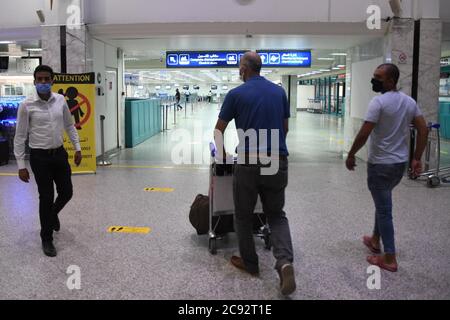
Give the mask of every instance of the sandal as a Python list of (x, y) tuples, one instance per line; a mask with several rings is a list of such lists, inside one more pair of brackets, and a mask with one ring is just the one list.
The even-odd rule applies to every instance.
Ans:
[(378, 248), (375, 248), (372, 244), (372, 237), (368, 236), (364, 236), (363, 238), (363, 242), (366, 247), (373, 253), (376, 254), (380, 254), (381, 252), (382, 251)]
[(385, 263), (383, 257), (381, 256), (368, 256), (367, 259), (367, 263), (368, 261), (371, 265), (375, 265), (381, 268), (391, 272), (397, 272), (398, 268), (397, 264), (390, 265)]

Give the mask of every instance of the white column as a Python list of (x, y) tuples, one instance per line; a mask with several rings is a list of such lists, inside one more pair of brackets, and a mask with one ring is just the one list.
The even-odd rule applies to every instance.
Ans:
[(295, 75), (286, 75), (282, 76), (282, 86), (285, 90), (288, 97), (288, 101), (290, 102), (290, 108), (291, 118), (296, 118), (297, 116), (297, 81), (297, 76)]

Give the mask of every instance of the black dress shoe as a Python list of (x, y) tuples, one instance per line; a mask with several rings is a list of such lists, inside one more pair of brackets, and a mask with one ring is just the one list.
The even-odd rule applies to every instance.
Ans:
[(58, 217), (56, 214), (56, 218), (54, 224), (53, 230), (58, 232), (59, 230), (60, 232), (60, 222)]
[(57, 254), (56, 249), (53, 244), (52, 241), (43, 241), (42, 244), (42, 246), (44, 254), (50, 257), (55, 257)]

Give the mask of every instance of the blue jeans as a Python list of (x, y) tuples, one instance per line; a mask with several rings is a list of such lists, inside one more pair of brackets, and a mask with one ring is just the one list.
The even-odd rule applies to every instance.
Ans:
[(373, 235), (380, 236), (383, 243), (385, 253), (390, 254), (395, 254), (395, 249), (394, 230), (392, 212), (392, 190), (398, 185), (402, 178), (406, 168), (407, 163), (389, 164), (374, 164), (368, 163), (368, 186), (373, 198), (376, 210), (375, 215), (375, 225)]

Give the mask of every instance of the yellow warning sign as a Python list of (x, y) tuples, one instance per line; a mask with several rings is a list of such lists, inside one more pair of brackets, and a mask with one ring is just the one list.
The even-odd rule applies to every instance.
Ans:
[(148, 234), (151, 230), (150, 228), (146, 227), (136, 227), (118, 226), (112, 226), (108, 228), (108, 232), (111, 233), (133, 233)]
[(150, 188), (145, 188), (144, 191), (149, 192), (158, 192), (169, 193), (174, 191), (174, 189), (172, 188), (160, 188), (148, 187)]

